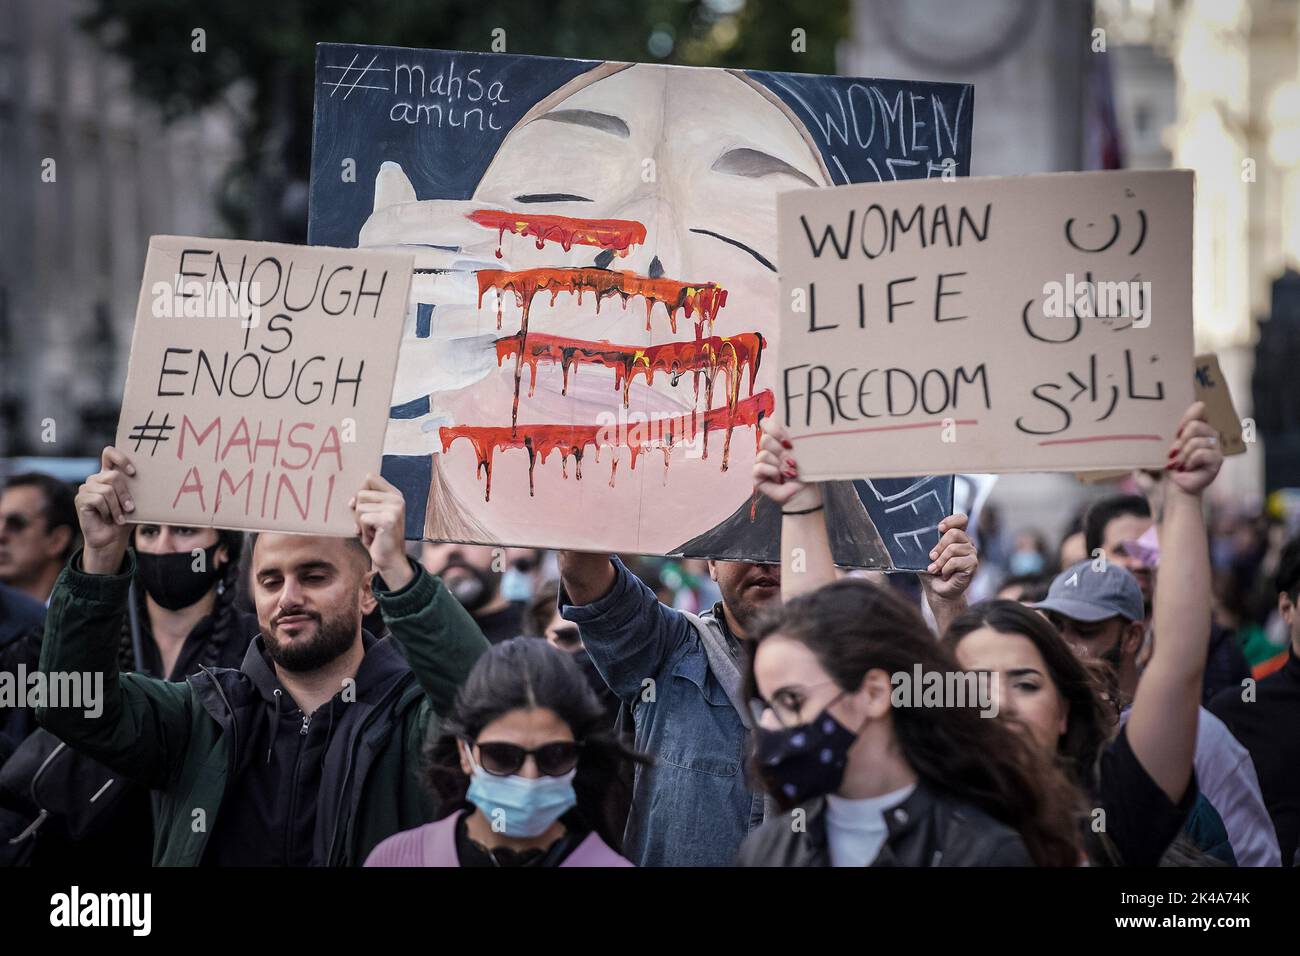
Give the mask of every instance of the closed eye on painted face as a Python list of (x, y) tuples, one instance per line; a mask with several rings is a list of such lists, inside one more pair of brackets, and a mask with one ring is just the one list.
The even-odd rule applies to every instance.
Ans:
[[(631, 135), (625, 120), (612, 114), (582, 109), (557, 109), (539, 117), (531, 122), (553, 122), (572, 125), (612, 135), (625, 141)], [(593, 202), (589, 197), (575, 193), (561, 192), (531, 192), (514, 196), (514, 201), (521, 203)]]
[(752, 178), (761, 178), (771, 175), (785, 175), (795, 179), (804, 185), (815, 187), (819, 184), (784, 160), (763, 151), (746, 147), (738, 147), (727, 150), (711, 166), (712, 171)]
[[(753, 179), (779, 175), (790, 177), (801, 185), (816, 186), (816, 182), (789, 163), (765, 151), (747, 147), (736, 147), (726, 151), (712, 164), (711, 170), (719, 173)], [(626, 141), (630, 136), (629, 127), (623, 119), (613, 114), (581, 109), (560, 109), (543, 115), (533, 122), (546, 121), (570, 124), (609, 134)], [(515, 201), (521, 203), (593, 202), (588, 196), (565, 192), (531, 192), (514, 196)], [(768, 258), (737, 238), (703, 228), (691, 228), (691, 232), (713, 238), (741, 249), (749, 254), (767, 269), (775, 272), (775, 267)]]

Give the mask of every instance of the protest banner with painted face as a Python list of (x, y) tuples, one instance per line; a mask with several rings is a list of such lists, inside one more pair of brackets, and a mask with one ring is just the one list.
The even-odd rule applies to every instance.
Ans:
[[(760, 420), (773, 412), (776, 380), (770, 353), (777, 325), (776, 195), (785, 188), (968, 175), (974, 91), (961, 85), (326, 44), (319, 47), (309, 236), (312, 242), (415, 251), (417, 266), (385, 451), (384, 475), (407, 495), (409, 538), (777, 562), (780, 518), (772, 502), (754, 497), (749, 472)], [(847, 566), (922, 567), (952, 502), (951, 477), (838, 484), (827, 492), (836, 559)]]
[(792, 191), (779, 198), (782, 309), (779, 412), (786, 418), (803, 475), (818, 480), (939, 471), (1010, 472), (1162, 467), (1179, 420), (1192, 400), (1191, 231), (1192, 173), (1184, 171), (1082, 173)]
[(131, 456), (137, 471), (130, 483), (135, 522), (344, 535), (356, 534), (348, 502), (367, 473), (379, 473), (389, 403), (413, 265), (410, 254), (157, 235), (149, 242), (116, 445)]

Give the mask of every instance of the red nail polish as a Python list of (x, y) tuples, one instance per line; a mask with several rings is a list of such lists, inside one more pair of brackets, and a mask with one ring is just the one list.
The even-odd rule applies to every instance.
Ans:
[(782, 445), (785, 449), (790, 450), (793, 448), (792, 442), (788, 440), (782, 440)]

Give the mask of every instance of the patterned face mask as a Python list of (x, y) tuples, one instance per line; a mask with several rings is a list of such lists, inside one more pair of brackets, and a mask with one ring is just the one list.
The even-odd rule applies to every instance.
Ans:
[(774, 731), (755, 726), (754, 732), (758, 771), (767, 790), (779, 801), (790, 807), (814, 797), (832, 793), (840, 787), (847, 764), (848, 753), (857, 737), (828, 713), (837, 696), (809, 723)]

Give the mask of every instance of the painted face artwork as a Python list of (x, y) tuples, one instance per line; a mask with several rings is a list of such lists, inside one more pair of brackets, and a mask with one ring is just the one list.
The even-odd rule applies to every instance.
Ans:
[[(416, 270), (385, 442), (384, 474), (406, 492), (416, 521), (425, 501), (422, 527), (408, 523), (407, 534), (437, 540), (766, 560), (780, 518), (753, 494), (750, 470), (761, 421), (774, 413), (778, 370), (771, 355), (777, 332), (776, 197), (783, 190), (825, 186), (876, 170), (920, 176), (948, 142), (968, 161), (968, 88), (925, 83), (925, 97), (894, 81), (869, 81), (814, 106), (808, 88), (827, 89), (844, 78), (340, 46), (323, 52), (318, 72), (312, 239), (414, 254)], [(843, 501), (856, 514), (844, 543), (865, 566), (898, 564), (868, 515), (868, 506), (907, 517), (927, 536), (939, 519), (877, 493), (869, 502), (845, 482)], [(355, 194), (340, 189), (321, 173), (338, 153), (364, 156)], [(934, 135), (905, 162), (899, 103), (913, 108), (912, 137), (941, 117), (949, 138)], [(826, 150), (830, 141), (862, 154), (842, 160)], [(362, 216), (355, 200), (373, 182), (373, 201)], [(899, 166), (884, 165), (887, 151), (899, 152)], [(887, 94), (865, 83), (894, 83)]]
[[(388, 166), (377, 185), (376, 211), (362, 231), (365, 244), (410, 243), (417, 238), (407, 224), (420, 220), (429, 245), (456, 244), (479, 255), (455, 274), (421, 272), (416, 279), (415, 300), (436, 302), (428, 350), (467, 356), (456, 375), (431, 379), (408, 361), (399, 370), (399, 392), (411, 377), (431, 392), (437, 427), (423, 433), (445, 487), (459, 503), (459, 516), (432, 511), (426, 534), (447, 534), (465, 519), (495, 540), (511, 540), (511, 529), (537, 520), (537, 500), (574, 495), (594, 502), (608, 521), (635, 524), (646, 511), (661, 516), (637, 530), (646, 550), (667, 550), (729, 516), (746, 493), (748, 462), (756, 424), (773, 409), (772, 374), (761, 362), (773, 332), (775, 196), (779, 189), (828, 183), (825, 173), (798, 126), (750, 82), (732, 73), (633, 66), (578, 79), (542, 105), (507, 136), (468, 203), (413, 203), (405, 175)], [(731, 470), (733, 441), (743, 432), (742, 468)]]

